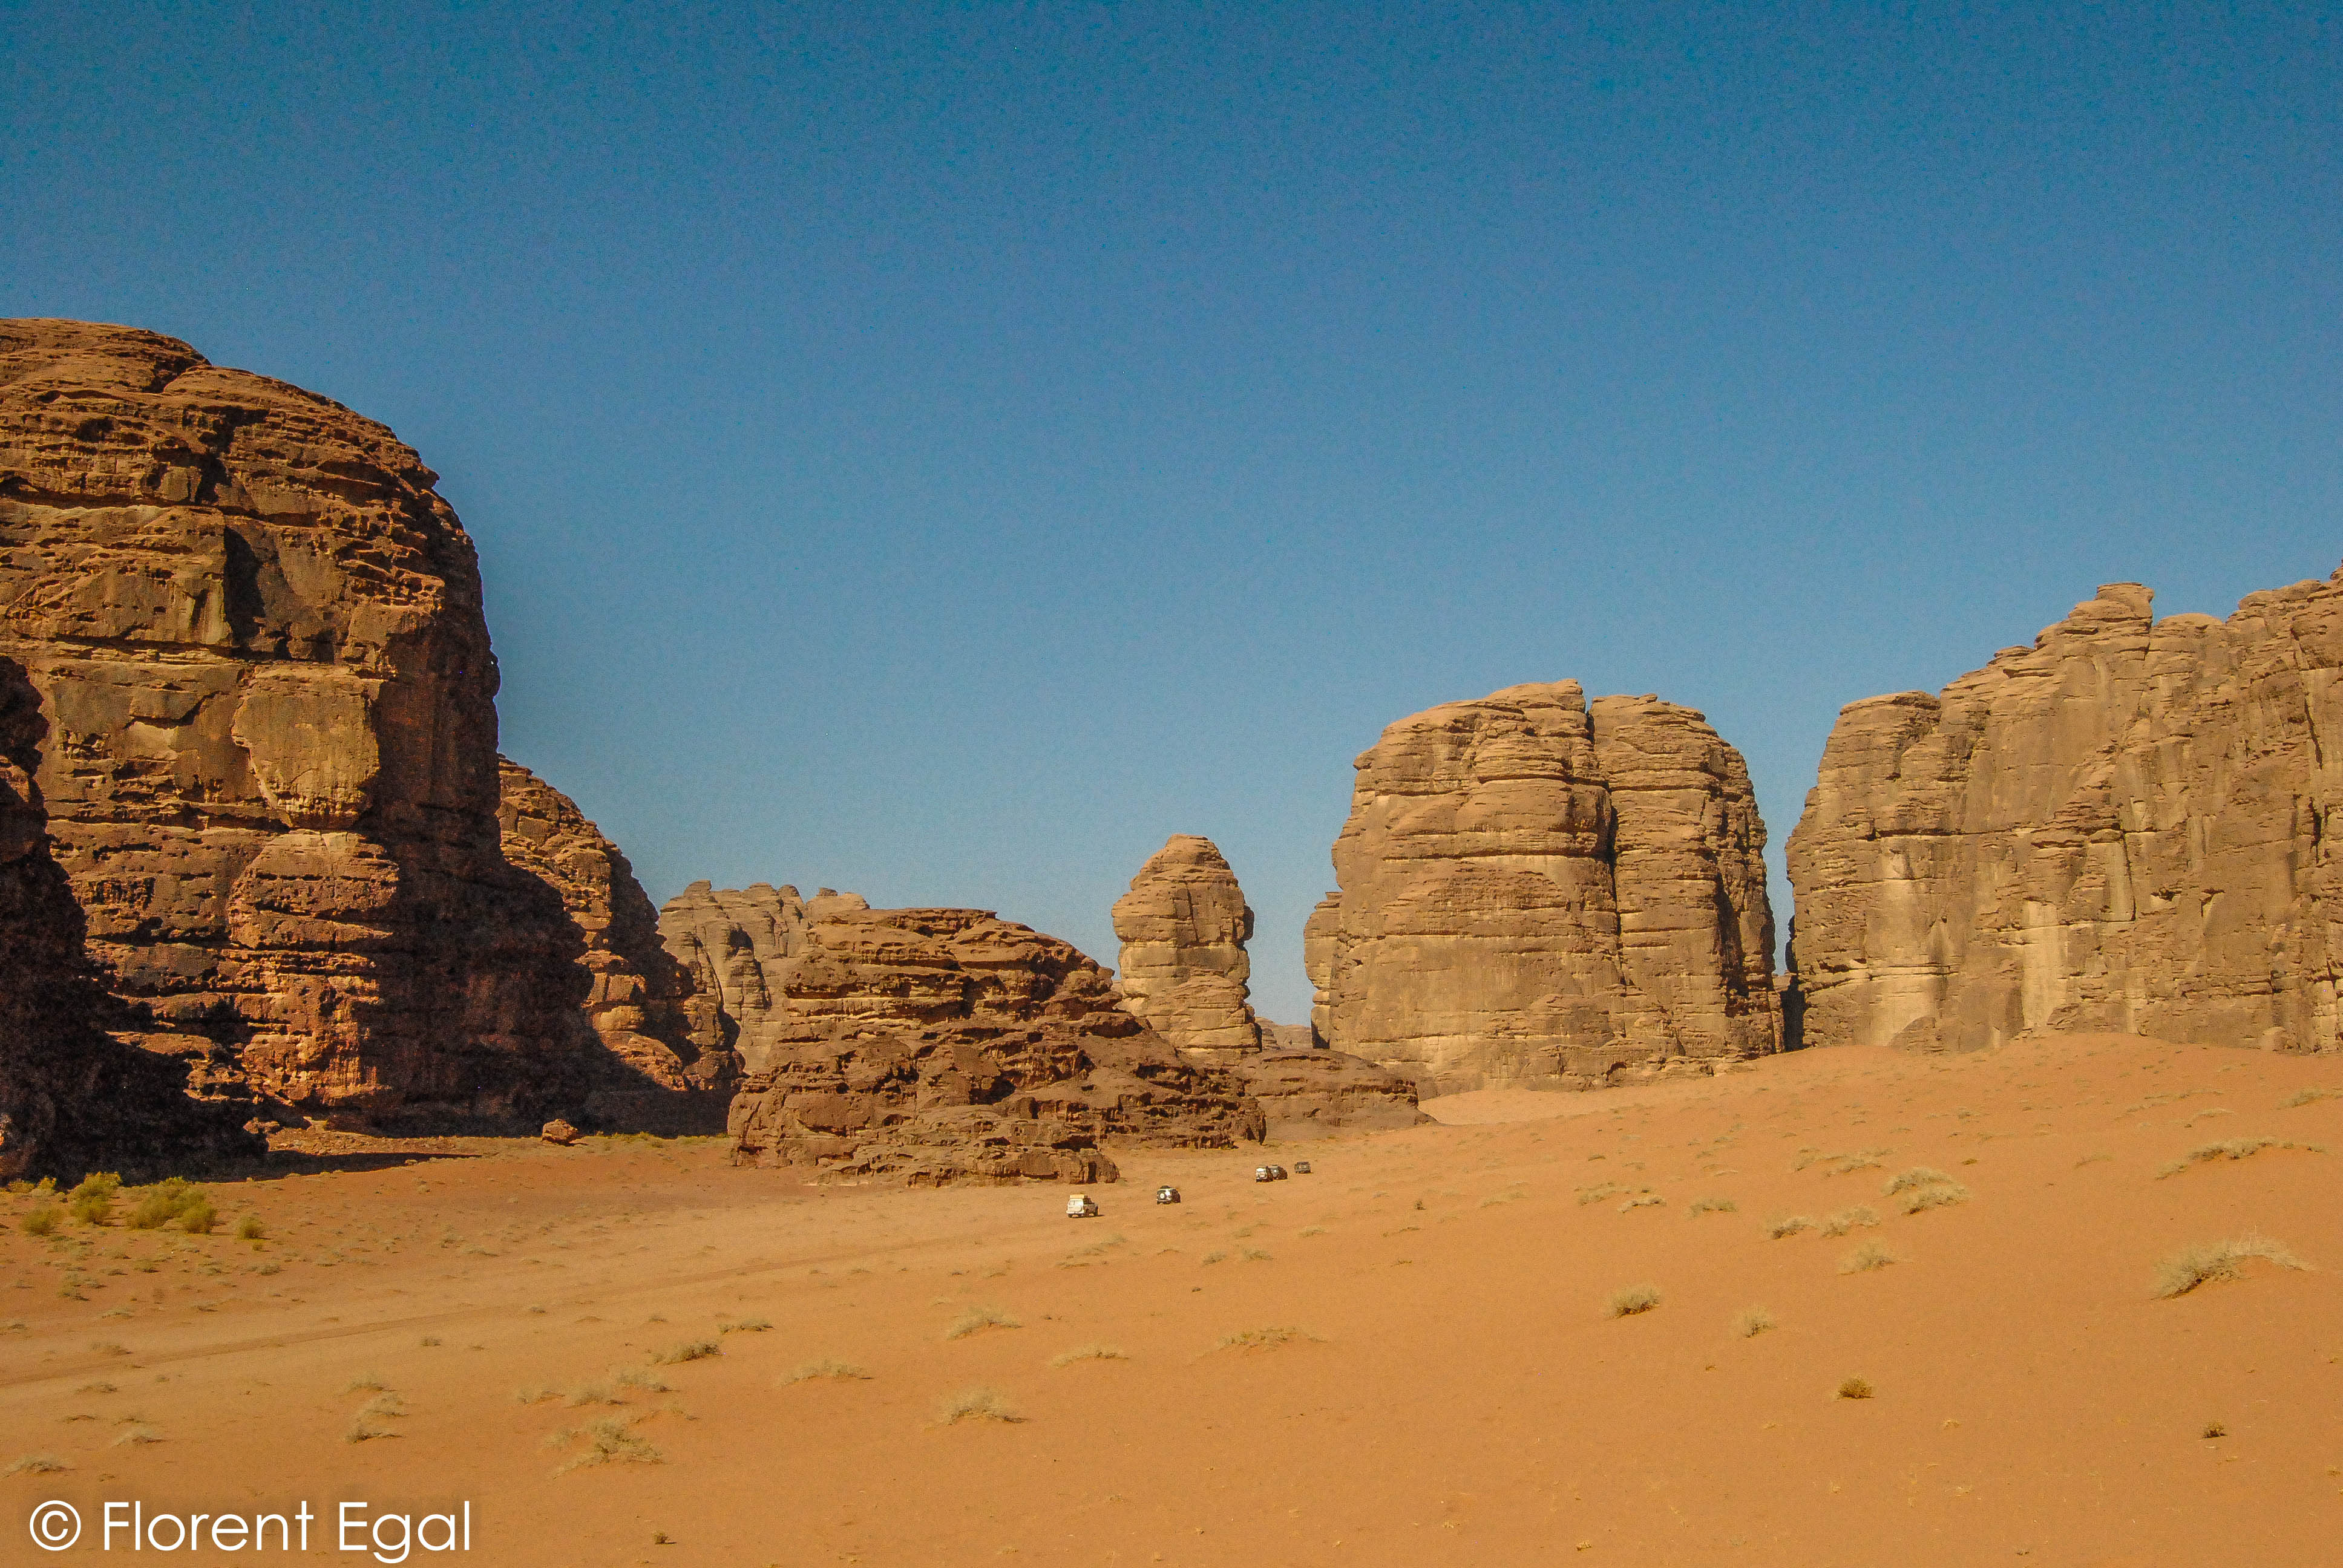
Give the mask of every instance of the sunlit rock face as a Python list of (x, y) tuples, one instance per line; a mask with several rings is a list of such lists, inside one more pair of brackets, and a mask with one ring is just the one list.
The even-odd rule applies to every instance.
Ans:
[(196, 1090), (342, 1122), (436, 1128), (529, 1125), (578, 1094), (598, 1048), (578, 1007), (588, 983), (558, 894), (508, 865), (499, 850), (495, 660), (489, 647), (473, 548), (427, 467), (385, 427), (299, 387), (211, 365), (186, 345), (144, 331), (65, 321), (0, 321), (0, 651), (25, 669), (49, 732), (38, 771), (57, 859), (86, 919), (89, 950), (140, 1043), (189, 1062)]
[(1936, 696), (1907, 691), (1843, 709), (1788, 852), (1798, 910), (1792, 947), (1806, 1041), (1974, 1050), (2034, 1030), (2109, 1030), (2179, 1040), (2303, 1051), (2336, 1050), (2338, 954), (2343, 951), (2343, 765), (2335, 738), (2343, 731), (2343, 576), (2248, 596), (2226, 621), (2193, 613), (2155, 620), (2148, 588), (2109, 584), (2026, 648), (2009, 648)]
[(1131, 1010), (1151, 1024), (1174, 1048), (1197, 1060), (1228, 1066), (1262, 1047), (1262, 1030), (1249, 1001), (1250, 960), (1245, 948), (1252, 933), (1253, 915), (1227, 861), (1209, 838), (1175, 834), (1145, 863), (1111, 912), (1121, 947), (1120, 988)]
[(1743, 759), (1694, 711), (1648, 697), (1611, 697), (1588, 704), (1575, 681), (1515, 687), (1403, 719), (1357, 760), (1352, 813), (1332, 849), (1338, 886), (1305, 927), (1305, 959), (1318, 993), (1312, 1023), (1327, 1044), (1415, 1076), (1425, 1093), (1503, 1086), (1588, 1087), (1664, 1070), (1693, 1071), (1780, 1048), (1780, 1009), (1772, 980), (1773, 929), (1761, 858), (1765, 837)]

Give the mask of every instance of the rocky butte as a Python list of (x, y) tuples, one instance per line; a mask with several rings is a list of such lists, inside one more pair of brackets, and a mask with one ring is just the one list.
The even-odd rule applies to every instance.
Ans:
[[(740, 1163), (801, 1166), (826, 1176), (896, 1176), (921, 1184), (1050, 1179), (1115, 1181), (1111, 1146), (1222, 1147), (1263, 1136), (1262, 1116), (1238, 1080), (1186, 1060), (1121, 1004), (1107, 972), (1067, 943), (977, 910), (870, 910), (832, 895), (818, 910), (771, 899), (716, 892), (700, 884), (668, 908), (669, 936), (687, 965), (734, 956), (722, 998), (755, 1006), (755, 1020), (723, 1020), (748, 1071), (729, 1117)], [(756, 932), (715, 932), (709, 910), (729, 905), (760, 922)], [(762, 925), (777, 900), (788, 916), (777, 930)], [(761, 936), (767, 956), (741, 962)]]
[(1780, 1008), (1772, 980), (1773, 924), (1761, 856), (1765, 839), (1744, 760), (1695, 711), (1646, 697), (1604, 697), (1589, 705), (1575, 681), (1515, 686), (1478, 700), (1447, 704), (1394, 723), (1357, 762), (1352, 812), (1332, 849), (1338, 885), (1305, 927), (1305, 958), (1318, 994), (1312, 1022), (1331, 1046), (1415, 1076), (1427, 1094), (1497, 1086), (1586, 1087), (1662, 1070), (1689, 1070), (1780, 1049)]
[(261, 1102), (278, 1115), (436, 1131), (529, 1125), (586, 1090), (600, 1047), (578, 1011), (589, 986), (574, 925), (553, 888), (508, 864), (499, 848), (495, 660), (488, 644), (474, 549), (427, 467), (383, 427), (284, 382), (213, 366), (182, 342), (137, 330), (64, 321), (0, 321), (0, 648), (35, 689), (49, 732), (38, 771), (55, 855), (86, 920), (88, 950), (137, 1043), (190, 1062), (198, 1091)]
[(1894, 1043), (1926, 1049), (1976, 1049), (2036, 1030), (2112, 1030), (2182, 1041), (2312, 1052), (2338, 1048), (2337, 975), (2343, 947), (2343, 571), (2335, 578), (2247, 596), (2227, 620), (2193, 614), (2154, 619), (2150, 590), (2130, 582), (2107, 585), (2025, 648), (2008, 648), (1936, 696), (1912, 691), (1855, 702), (1841, 711), (1787, 856), (1798, 905), (1792, 950), (1809, 1044)]

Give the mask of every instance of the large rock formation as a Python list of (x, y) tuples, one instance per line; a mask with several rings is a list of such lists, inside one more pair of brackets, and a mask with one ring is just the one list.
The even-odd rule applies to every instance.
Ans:
[(787, 1007), (787, 970), (802, 950), (806, 925), (835, 912), (868, 910), (868, 902), (858, 895), (821, 888), (812, 900), (803, 900), (795, 887), (757, 883), (745, 890), (717, 890), (704, 879), (691, 884), (659, 910), (657, 929), (667, 951), (682, 970), (689, 990), (684, 1001), (686, 1039), (699, 1053), (733, 1058), (745, 1071), (761, 1071), (770, 1065), (777, 1043), (796, 1020)]
[(1262, 1115), (1235, 1081), (1185, 1060), (1121, 1004), (1105, 971), (1068, 944), (977, 910), (874, 910), (832, 907), (791, 931), (792, 954), (761, 971), (767, 992), (761, 1040), (730, 1116), (741, 1163), (800, 1165), (829, 1176), (901, 1175), (917, 1183), (1060, 1179), (1092, 1181), (1116, 1179), (1108, 1145), (1220, 1147), (1262, 1135)]
[(1262, 1047), (1262, 1032), (1249, 1002), (1250, 961), (1244, 946), (1252, 934), (1253, 917), (1230, 867), (1210, 839), (1173, 834), (1131, 880), (1129, 891), (1112, 906), (1111, 922), (1121, 945), (1119, 986), (1130, 1010), (1147, 1021), (1174, 1047), (1195, 1060), (1227, 1066)]
[(1270, 1048), (1246, 1055), (1231, 1070), (1261, 1108), (1269, 1139), (1282, 1142), (1325, 1137), (1340, 1131), (1384, 1130), (1414, 1126), (1433, 1120), (1420, 1110), (1415, 1080), (1348, 1053), (1304, 1046), (1297, 1049)]
[(56, 857), (87, 920), (89, 950), (147, 1046), (188, 1057), (206, 1091), (257, 1096), (292, 1111), (392, 1126), (530, 1125), (577, 1092), (586, 1061), (576, 932), (549, 888), (506, 865), (498, 848), (494, 661), (473, 548), (427, 467), (384, 427), (295, 387), (210, 365), (184, 344), (143, 331), (62, 321), (0, 321), (0, 653), (24, 666), (52, 731), (40, 768)]
[(2109, 584), (2026, 648), (2007, 648), (1935, 697), (1909, 691), (1844, 708), (1788, 851), (1797, 908), (1792, 949), (1808, 1044), (1887, 1043), (1956, 1050), (1989, 1045), (2031, 1030), (2115, 1030), (2180, 1040), (2307, 1051), (2338, 1048), (2338, 960), (2343, 950), (2343, 575), (2249, 596), (2226, 621), (2197, 614), (2153, 619), (2150, 591), (2137, 584)]
[(676, 1132), (721, 1132), (740, 1063), (737, 1055), (719, 1043), (703, 1048), (693, 1041), (688, 1005), (696, 996), (692, 979), (660, 942), (658, 915), (624, 855), (567, 796), (517, 762), (499, 759), (501, 849), (508, 862), (543, 881), (557, 893), (578, 934), (578, 963), (589, 979), (583, 1012), (608, 1055), (582, 1108), (598, 1126)]
[(233, 1107), (198, 1102), (187, 1096), (186, 1066), (115, 1040), (101, 1027), (112, 1010), (83, 952), (83, 917), (49, 851), (37, 773), (39, 747), (45, 731), (35, 694), (15, 660), (0, 657), (0, 1181), (49, 1176), (69, 1181), (95, 1169), (142, 1175), (191, 1171), (228, 1155), (260, 1153), (261, 1141), (241, 1130), (242, 1116)]
[(1780, 1046), (1779, 1006), (1772, 982), (1773, 929), (1762, 859), (1765, 837), (1743, 759), (1694, 711), (1650, 698), (1610, 697), (1588, 705), (1575, 681), (1515, 687), (1403, 719), (1357, 760), (1353, 811), (1332, 849), (1338, 886), (1305, 927), (1305, 960), (1319, 993), (1312, 1023), (1330, 1045), (1414, 1075), (1426, 1093), (1496, 1086), (1586, 1087), (1640, 1073), (1773, 1051)]

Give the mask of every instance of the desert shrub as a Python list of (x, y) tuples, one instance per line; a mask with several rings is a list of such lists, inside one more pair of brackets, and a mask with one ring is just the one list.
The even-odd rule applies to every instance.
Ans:
[(1606, 1300), (1607, 1314), (1614, 1318), (1640, 1314), (1654, 1310), (1661, 1302), (1661, 1292), (1655, 1285), (1646, 1283), (1624, 1288), (1613, 1292)]
[(944, 1339), (956, 1340), (992, 1328), (1016, 1328), (1021, 1326), (1021, 1322), (996, 1306), (980, 1305), (970, 1308), (947, 1329)]
[(387, 1392), (389, 1386), (379, 1372), (367, 1372), (354, 1377), (342, 1391), (345, 1394), (361, 1392)]
[(1605, 1182), (1576, 1190), (1576, 1198), (1579, 1204), (1584, 1205), (1590, 1204), (1625, 1191), (1624, 1187), (1616, 1183)]
[(55, 1235), (64, 1220), (64, 1211), (53, 1203), (44, 1202), (36, 1205), (25, 1212), (19, 1221), (19, 1227), (25, 1234), (44, 1238)]
[(781, 1386), (816, 1379), (826, 1379), (835, 1381), (855, 1381), (867, 1380), (870, 1374), (860, 1365), (834, 1358), (826, 1358), (806, 1362), (793, 1369), (779, 1381)]
[(1024, 1418), (1011, 1408), (999, 1391), (980, 1386), (963, 1390), (947, 1398), (939, 1410), (939, 1423), (947, 1425), (970, 1420), (1007, 1422), (1021, 1422)]
[(213, 1230), (216, 1218), (203, 1188), (175, 1176), (155, 1185), (139, 1191), (126, 1223), (134, 1229), (154, 1230), (176, 1223), (191, 1232), (203, 1233)]
[(1706, 1197), (1694, 1201), (1686, 1211), (1687, 1219), (1705, 1213), (1729, 1213), (1737, 1212), (1737, 1203), (1730, 1198), (1715, 1197)]
[(2322, 1146), (2281, 1141), (2267, 1137), (2228, 1139), (2204, 1144), (2189, 1151), (2179, 1159), (2169, 1162), (2157, 1171), (2157, 1179), (2163, 1179), (2183, 1172), (2193, 1165), (2226, 1160), (2236, 1161), (2247, 1158), (2266, 1149), (2275, 1148), (2324, 1153)]
[(1203, 1255), (1200, 1261), (1205, 1265), (1213, 1264), (1226, 1260), (1229, 1255), (1224, 1250), (1214, 1249)]
[(141, 1423), (127, 1425), (113, 1441), (113, 1446), (154, 1444), (163, 1442), (163, 1435), (153, 1427)]
[(600, 1419), (583, 1427), (558, 1432), (548, 1440), (548, 1447), (559, 1447), (582, 1439), (586, 1446), (553, 1472), (557, 1476), (579, 1468), (613, 1462), (664, 1462), (664, 1455), (633, 1429), (632, 1418), (613, 1416)]
[(1264, 1349), (1302, 1341), (1314, 1341), (1319, 1337), (1301, 1328), (1291, 1326), (1272, 1326), (1240, 1331), (1222, 1336), (1212, 1348), (1216, 1351)]
[(1852, 1376), (1843, 1380), (1835, 1391), (1835, 1398), (1849, 1400), (1867, 1400), (1873, 1398), (1875, 1391), (1868, 1380), (1858, 1376)]
[(1750, 1338), (1776, 1327), (1776, 1322), (1769, 1311), (1761, 1305), (1755, 1305), (1736, 1313), (1731, 1322), (1731, 1331), (1736, 1337)]
[(234, 1233), (237, 1239), (256, 1241), (266, 1239), (266, 1231), (264, 1222), (256, 1215), (247, 1214), (242, 1217), (236, 1226)]
[(61, 1473), (69, 1467), (53, 1453), (41, 1452), (23, 1455), (9, 1464), (0, 1474), (12, 1476), (20, 1473), (42, 1474)]
[(701, 1340), (678, 1343), (653, 1354), (649, 1359), (653, 1364), (679, 1364), (721, 1355), (721, 1348), (716, 1341)]
[(1898, 1198), (1898, 1205), (1904, 1214), (1912, 1215), (1935, 1208), (1952, 1206), (1966, 1201), (1971, 1196), (1969, 1190), (1955, 1181), (1910, 1189)]
[(1957, 1184), (1950, 1175), (1932, 1168), (1923, 1166), (1907, 1169), (1891, 1179), (1883, 1186), (1883, 1196), (1893, 1197), (1905, 1191), (1933, 1184)]
[(1782, 1239), (1815, 1228), (1815, 1222), (1811, 1217), (1803, 1215), (1776, 1216), (1765, 1221), (1765, 1230), (1770, 1239)]
[(2219, 1421), (2207, 1422), (2201, 1429), (2200, 1435), (2204, 1440), (2215, 1440), (2224, 1437), (2227, 1434), (2226, 1425)]
[(773, 1326), (769, 1320), (759, 1317), (740, 1320), (719, 1325), (719, 1333), (769, 1332)]
[(113, 1205), (121, 1187), (121, 1180), (117, 1174), (99, 1172), (86, 1175), (66, 1196), (67, 1208), (75, 1220), (95, 1226), (107, 1223), (111, 1216)]
[(1630, 1198), (1620, 1205), (1618, 1211), (1624, 1213), (1638, 1208), (1648, 1206), (1664, 1206), (1665, 1202), (1664, 1196), (1646, 1191)]
[(1866, 1206), (1857, 1205), (1832, 1213), (1823, 1221), (1822, 1233), (1826, 1237), (1835, 1238), (1843, 1236), (1857, 1227), (1876, 1226), (1881, 1221), (1876, 1211)]
[(1061, 1368), (1084, 1361), (1100, 1360), (1128, 1360), (1128, 1356), (1119, 1348), (1101, 1343), (1091, 1343), (1063, 1352), (1053, 1357), (1049, 1363), (1052, 1368)]
[(2237, 1280), (2241, 1277), (2243, 1261), (2260, 1258), (2293, 1271), (2309, 1268), (2279, 1242), (2266, 1237), (2250, 1234), (2239, 1238), (2185, 1247), (2166, 1259), (2159, 1266), (2151, 1290), (2154, 1298), (2167, 1299), (2184, 1295), (2205, 1283)]
[(2328, 1098), (2343, 1097), (2343, 1090), (2323, 1087), (2311, 1087), (2298, 1091), (2280, 1102), (2279, 1109), (2298, 1108)]
[(1838, 1271), (1843, 1274), (1882, 1269), (1899, 1261), (1896, 1256), (1875, 1243), (1866, 1242), (1847, 1253), (1841, 1261)]

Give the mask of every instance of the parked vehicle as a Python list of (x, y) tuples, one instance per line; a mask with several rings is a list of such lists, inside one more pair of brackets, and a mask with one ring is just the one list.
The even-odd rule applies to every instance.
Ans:
[(1282, 1181), (1288, 1178), (1288, 1173), (1282, 1166), (1273, 1164), (1268, 1167), (1270, 1173), (1270, 1179), (1273, 1181)]
[(1297, 1161), (1293, 1170), (1295, 1175), (1312, 1173), (1312, 1166), (1309, 1161)]
[(1255, 1169), (1252, 1179), (1257, 1182), (1268, 1182), (1276, 1179), (1272, 1173), (1272, 1168), (1268, 1166), (1260, 1166)]
[(1182, 1202), (1182, 1197), (1177, 1188), (1168, 1185), (1159, 1186), (1154, 1200), (1159, 1204), (1176, 1204)]
[(1074, 1218), (1096, 1217), (1100, 1212), (1098, 1205), (1085, 1194), (1076, 1193), (1069, 1197), (1066, 1209), (1066, 1217)]

